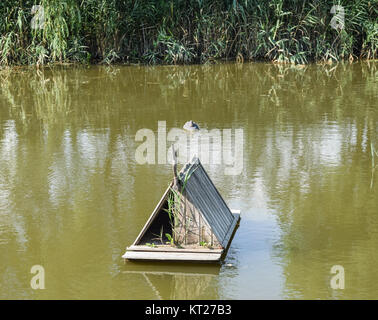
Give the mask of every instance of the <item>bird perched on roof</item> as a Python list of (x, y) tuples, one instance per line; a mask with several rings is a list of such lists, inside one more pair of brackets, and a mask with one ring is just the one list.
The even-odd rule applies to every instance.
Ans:
[(191, 120), (187, 122), (186, 122), (183, 127), (186, 130), (190, 132), (192, 132), (199, 131), (200, 129), (198, 125), (198, 124)]

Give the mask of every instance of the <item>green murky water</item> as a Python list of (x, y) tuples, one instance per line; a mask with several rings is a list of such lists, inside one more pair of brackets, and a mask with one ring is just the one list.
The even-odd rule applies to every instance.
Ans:
[[(27, 72), (0, 74), (0, 298), (41, 299), (80, 298), (93, 299), (180, 299), (331, 298), (378, 298), (378, 169), (372, 170), (371, 142), (378, 148), (377, 64), (373, 63), (331, 66), (286, 67), (266, 64), (160, 67), (103, 67), (46, 69), (43, 73)], [(243, 169), (240, 175), (224, 175), (224, 163), (204, 165), (229, 207), (242, 210), (242, 220), (224, 263), (218, 266), (180, 264), (124, 263), (121, 256), (138, 234), (171, 179), (170, 164), (142, 165), (135, 162), (135, 152), (141, 142), (135, 141), (136, 132), (143, 127), (157, 132), (158, 120), (165, 120), (167, 128), (180, 127), (191, 118), (203, 128), (232, 129), (243, 128), (244, 132)], [(45, 290), (33, 290), (30, 285), (32, 265), (42, 265), (45, 270)], [(345, 290), (331, 289), (332, 265), (343, 265), (345, 273)]]

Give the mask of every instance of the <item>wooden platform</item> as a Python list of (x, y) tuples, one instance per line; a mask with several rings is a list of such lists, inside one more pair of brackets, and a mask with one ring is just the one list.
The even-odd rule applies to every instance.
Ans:
[(220, 261), (223, 250), (214, 250), (214, 253), (210, 250), (206, 252), (202, 251), (191, 251), (187, 249), (178, 249), (175, 251), (165, 250), (165, 248), (149, 248), (141, 251), (139, 247), (137, 251), (135, 248), (129, 247), (123, 258), (130, 260), (151, 260), (170, 261), (203, 262), (215, 262)]
[(234, 216), (234, 220), (224, 242), (227, 245), (221, 249), (195, 248), (179, 248), (168, 245), (163, 245), (155, 247), (152, 247), (144, 245), (137, 245), (133, 244), (132, 246), (126, 248), (126, 253), (121, 257), (127, 260), (137, 260), (146, 261), (150, 260), (159, 261), (171, 261), (194, 262), (214, 263), (220, 261), (225, 253), (228, 249), (228, 247), (237, 228), (240, 220), (240, 210), (231, 210)]

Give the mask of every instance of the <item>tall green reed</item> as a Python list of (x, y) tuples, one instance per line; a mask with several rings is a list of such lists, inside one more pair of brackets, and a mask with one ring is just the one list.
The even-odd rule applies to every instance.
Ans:
[[(378, 7), (374, 1), (364, 0), (320, 0), (316, 2), (305, 0), (158, 0), (59, 0), (2, 0), (0, 4), (0, 66), (18, 64), (42, 64), (59, 62), (102, 63), (133, 62), (178, 64), (183, 63), (204, 63), (219, 59), (233, 59), (240, 55), (246, 60), (267, 60), (283, 63), (305, 64), (311, 61), (323, 61), (362, 58), (375, 59), (377, 55), (378, 27), (377, 20)], [(335, 30), (329, 25), (333, 15), (330, 11), (333, 5), (342, 5), (345, 11), (345, 29)], [(31, 21), (35, 16), (30, 9), (37, 4), (44, 6), (44, 29), (31, 29)]]

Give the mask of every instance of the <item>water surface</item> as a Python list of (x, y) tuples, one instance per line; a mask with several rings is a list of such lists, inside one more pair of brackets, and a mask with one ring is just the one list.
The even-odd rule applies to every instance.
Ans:
[[(378, 169), (372, 171), (371, 142), (378, 148), (377, 63), (348, 64), (293, 67), (264, 64), (142, 67), (138, 66), (116, 67), (60, 68), (0, 74), (0, 298), (39, 299), (258, 299), (323, 299), (378, 298)], [(224, 175), (224, 164), (206, 164), (206, 169), (229, 206), (242, 211), (242, 220), (224, 263), (218, 266), (203, 266), (183, 264), (124, 263), (121, 257), (126, 246), (133, 242), (172, 178), (170, 164), (140, 165), (135, 160), (135, 152), (140, 142), (135, 141), (135, 134), (141, 127), (157, 131), (158, 120), (165, 120), (168, 129), (181, 126), (192, 118), (204, 129), (244, 129), (243, 171), (237, 176)], [(46, 271), (45, 290), (33, 290), (30, 286), (32, 265), (42, 265)], [(330, 286), (332, 265), (342, 265), (345, 271), (345, 290), (333, 290)]]

